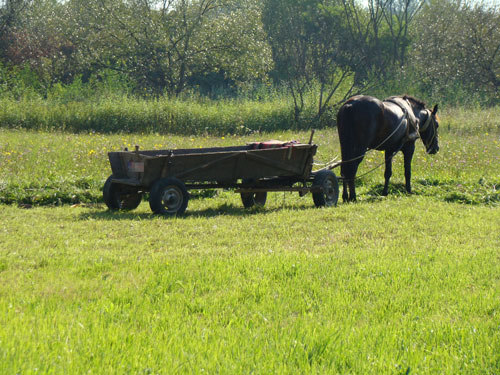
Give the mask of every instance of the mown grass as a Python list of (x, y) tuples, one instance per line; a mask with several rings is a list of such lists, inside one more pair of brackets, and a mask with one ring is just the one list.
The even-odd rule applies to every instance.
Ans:
[(376, 202), (345, 205), (327, 209), (314, 209), (309, 198), (274, 196), (266, 209), (245, 211), (234, 193), (223, 192), (217, 197), (193, 201), (187, 217), (168, 220), (152, 216), (146, 203), (131, 213), (109, 213), (103, 206), (20, 209), (13, 206), (3, 206), (0, 236), (0, 372), (29, 374), (96, 373), (171, 374), (233, 373), (404, 374), (495, 374), (500, 370), (500, 306), (499, 209), (446, 203), (427, 197), (393, 197)]
[[(138, 144), (143, 148), (170, 148), (232, 145), (270, 138), (308, 140), (309, 133), (293, 131), (241, 136), (174, 136), (159, 134), (83, 134), (0, 129), (0, 203), (0, 232), (0, 374), (45, 374), (121, 373), (140, 374), (269, 374), (495, 374), (500, 372), (500, 213), (498, 206), (500, 133), (473, 123), (475, 131), (467, 131), (443, 114), (439, 154), (430, 157), (419, 143), (413, 165), (414, 195), (403, 194), (402, 156), (396, 156), (390, 197), (381, 197), (382, 168), (359, 180), (359, 203), (316, 210), (310, 196), (271, 193), (264, 208), (244, 210), (237, 194), (223, 190), (203, 199), (191, 199), (185, 217), (166, 219), (152, 215), (145, 201), (133, 212), (109, 212), (101, 202), (101, 186), (110, 173), (106, 152)], [(314, 141), (320, 146), (316, 161), (324, 164), (340, 154), (335, 128), (317, 131)], [(363, 161), (360, 174), (383, 162), (383, 154), (372, 152)]]
[[(310, 137), (308, 131), (285, 131), (261, 134), (212, 136), (207, 134), (203, 136), (183, 136), (149, 133), (118, 134), (51, 132), (0, 129), (0, 164), (3, 172), (0, 176), (0, 203), (41, 205), (54, 204), (96, 203), (101, 200), (101, 187), (110, 173), (107, 152), (140, 145), (141, 149), (152, 149), (238, 145), (251, 141), (275, 138), (285, 140), (296, 139), (306, 143)], [(491, 109), (482, 113), (471, 111), (468, 115), (462, 110), (453, 110), (442, 115), (440, 138), (441, 151), (435, 157), (425, 154), (423, 146), (418, 143), (413, 165), (413, 186), (416, 194), (433, 196), (445, 201), (455, 201), (472, 204), (497, 204), (500, 200), (498, 167), (500, 160), (499, 116), (495, 117), (495, 110)], [(339, 144), (336, 129), (326, 128), (317, 131), (314, 140), (320, 147), (316, 160), (319, 164), (328, 162), (336, 157), (340, 158)], [(384, 166), (359, 180), (361, 199), (377, 199), (382, 189)], [(402, 155), (395, 156), (392, 193), (401, 193), (403, 178)], [(361, 164), (360, 175), (383, 163), (383, 154), (372, 150)]]

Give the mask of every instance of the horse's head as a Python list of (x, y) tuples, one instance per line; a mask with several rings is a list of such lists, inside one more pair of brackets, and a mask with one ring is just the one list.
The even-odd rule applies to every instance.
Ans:
[(439, 119), (437, 115), (438, 105), (435, 105), (432, 111), (428, 109), (424, 109), (423, 114), (421, 118), (419, 130), (420, 137), (426, 148), (426, 152), (429, 154), (436, 154), (439, 150), (438, 139), (438, 135)]

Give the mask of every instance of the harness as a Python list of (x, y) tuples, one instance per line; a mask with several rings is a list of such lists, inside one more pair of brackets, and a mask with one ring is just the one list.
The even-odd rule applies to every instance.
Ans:
[[(381, 146), (396, 133), (405, 122), (410, 123), (407, 128), (406, 137), (409, 138), (410, 131), (410, 127), (413, 127), (418, 137), (420, 137), (420, 133), (426, 130), (430, 125), (432, 121), (432, 112), (428, 109), (424, 109), (427, 114), (427, 118), (423, 125), (419, 127), (419, 122), (415, 117), (411, 109), (411, 105), (407, 99), (396, 97), (390, 97), (392, 98), (385, 99), (384, 102), (390, 102), (397, 105), (404, 113), (403, 117), (398, 125), (393, 132), (380, 143), (380, 145), (372, 149), (377, 149)], [(335, 159), (328, 163), (322, 164), (326, 166), (319, 170), (331, 170), (343, 164), (363, 158), (368, 150), (364, 150), (366, 151), (357, 157), (347, 160), (335, 161)], [(424, 142), (426, 149), (429, 147), (437, 136), (437, 132), (435, 132), (429, 142)], [(401, 149), (405, 142), (403, 142), (399, 148), (390, 156), (391, 160)], [(377, 166), (363, 175), (356, 178), (359, 178), (370, 173), (385, 163), (382, 163)], [(410, 111), (407, 111), (409, 107)]]
[[(432, 121), (432, 113), (429, 109), (425, 109), (427, 116), (425, 121), (421, 127), (420, 124), (417, 120), (413, 114), (411, 110), (411, 105), (407, 99), (396, 97), (392, 97), (383, 101), (393, 103), (400, 107), (404, 114), (403, 119), (408, 119), (409, 125), (410, 125), (407, 129), (407, 138), (409, 138), (410, 132), (410, 127), (414, 127), (413, 128), (417, 136), (421, 138), (421, 133), (427, 130), (430, 125)], [(426, 148), (432, 144), (437, 135), (435, 131), (434, 134), (428, 142), (423, 142)], [(407, 111), (409, 107), (410, 111)]]
[[(411, 105), (407, 99), (396, 97), (390, 97), (392, 98), (385, 99), (384, 102), (389, 102), (394, 104), (398, 106), (404, 113), (403, 118), (401, 122), (407, 121), (409, 125), (406, 130), (406, 138), (409, 139), (410, 137), (410, 128), (413, 128), (418, 137), (420, 136), (419, 132), (419, 124), (413, 113), (412, 108), (411, 110)], [(427, 123), (426, 127), (429, 125)]]
[[(328, 163), (322, 165), (326, 165), (326, 167), (320, 170), (326, 169), (331, 170), (343, 164), (357, 160), (363, 158), (366, 154), (369, 149), (367, 149), (360, 155), (354, 158), (347, 160), (335, 161), (335, 159)], [(407, 116), (407, 111), (403, 108), (402, 108), (405, 114), (402, 119), (398, 125), (391, 134), (384, 139), (380, 144), (372, 149), (373, 150), (377, 149), (383, 145), (387, 141), (405, 124)], [(398, 152), (400, 151), (404, 144), (404, 141), (399, 148), (392, 154), (391, 158)], [(379, 166), (375, 167), (372, 171), (380, 167), (383, 163), (382, 162)], [(315, 165), (320, 165), (319, 163)]]
[[(432, 121), (432, 113), (430, 110), (426, 109), (427, 114), (427, 118), (424, 124), (420, 127), (419, 132), (422, 132), (426, 130), (430, 125)], [(437, 132), (435, 128), (432, 136), (428, 142), (423, 142), (427, 150), (429, 147), (434, 141), (437, 137)]]
[(427, 114), (427, 118), (425, 122), (419, 129), (419, 131), (425, 131), (429, 126), (431, 122), (432, 118), (432, 114), (430, 110), (427, 109), (425, 110)]

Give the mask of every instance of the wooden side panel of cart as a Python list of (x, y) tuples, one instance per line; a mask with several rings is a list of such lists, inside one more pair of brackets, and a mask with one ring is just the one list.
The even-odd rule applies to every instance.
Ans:
[(109, 155), (114, 177), (124, 182), (124, 179), (128, 179), (129, 183), (147, 188), (159, 179), (167, 177), (175, 177), (180, 180), (196, 182), (217, 181), (221, 182), (242, 179), (291, 176), (307, 179), (311, 172), (312, 162), (317, 146), (300, 144), (282, 148), (255, 150), (249, 150), (247, 146), (204, 149), (193, 149), (166, 151), (116, 152)]

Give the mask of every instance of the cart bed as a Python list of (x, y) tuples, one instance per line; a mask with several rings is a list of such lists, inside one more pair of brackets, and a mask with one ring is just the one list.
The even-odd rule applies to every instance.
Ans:
[(243, 146), (210, 148), (188, 149), (132, 151), (109, 152), (109, 158), (115, 182), (137, 186), (147, 189), (160, 178), (173, 177), (185, 182), (224, 182), (242, 179), (258, 179), (274, 177), (295, 177), (299, 179), (308, 179), (312, 169), (312, 161), (317, 149), (317, 145), (289, 143), (283, 143), (283, 145), (275, 148), (255, 149), (255, 143)]

